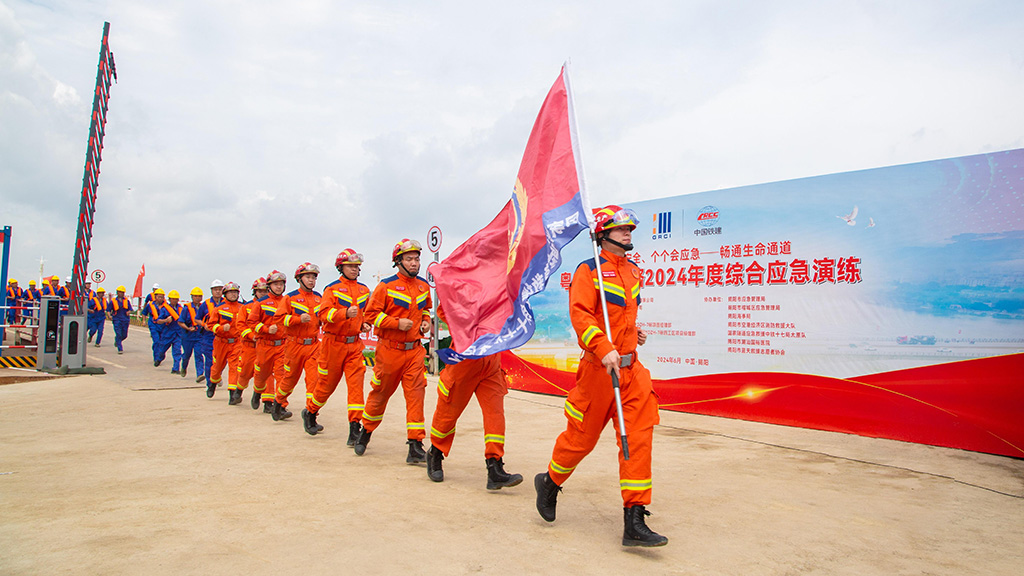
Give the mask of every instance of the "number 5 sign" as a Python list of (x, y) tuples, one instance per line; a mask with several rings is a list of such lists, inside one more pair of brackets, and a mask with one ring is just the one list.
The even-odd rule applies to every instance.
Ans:
[(436, 253), (439, 251), (442, 240), (442, 234), (440, 228), (436, 226), (434, 226), (429, 229), (427, 239), (427, 246), (430, 251)]
[(91, 274), (92, 281), (96, 283), (102, 283), (105, 279), (105, 274), (102, 270), (96, 269)]

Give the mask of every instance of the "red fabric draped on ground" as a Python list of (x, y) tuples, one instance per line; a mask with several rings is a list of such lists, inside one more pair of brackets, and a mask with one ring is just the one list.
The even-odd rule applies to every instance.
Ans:
[[(1024, 353), (941, 364), (842, 379), (805, 374), (764, 372), (715, 374), (653, 381), (663, 409), (876, 437), (1024, 458), (1024, 390), (1020, 376), (1024, 371)], [(503, 352), (501, 361), (512, 389), (564, 396), (575, 384), (574, 373), (543, 367), (523, 360), (510, 352)]]

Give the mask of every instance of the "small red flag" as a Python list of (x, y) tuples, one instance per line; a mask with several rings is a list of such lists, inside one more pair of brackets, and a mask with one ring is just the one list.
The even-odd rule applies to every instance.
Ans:
[(143, 264), (137, 278), (133, 291), (132, 298), (142, 298), (142, 293), (143, 285), (145, 274), (145, 265)]

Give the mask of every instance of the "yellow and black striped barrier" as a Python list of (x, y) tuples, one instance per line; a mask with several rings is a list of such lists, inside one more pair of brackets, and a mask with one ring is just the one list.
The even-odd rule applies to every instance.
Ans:
[(36, 356), (0, 356), (0, 367), (17, 368), (36, 368)]

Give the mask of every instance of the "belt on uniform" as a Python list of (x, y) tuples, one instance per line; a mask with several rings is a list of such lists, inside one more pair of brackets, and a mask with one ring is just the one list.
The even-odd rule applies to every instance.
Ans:
[(286, 341), (283, 339), (275, 340), (265, 339), (261, 340), (261, 341), (270, 346), (274, 346), (274, 347), (283, 345)]
[(256, 342), (251, 340), (242, 340), (242, 343), (248, 346), (252, 347), (256, 347)]
[[(637, 354), (635, 352), (627, 354), (621, 354), (619, 365), (622, 368), (627, 368), (629, 367), (638, 360)], [(591, 352), (585, 350), (584, 355), (584, 359), (585, 359), (599, 365), (602, 365), (601, 359)]]
[(229, 344), (231, 343), (235, 343), (237, 339), (235, 338), (226, 338), (226, 339)]
[(336, 340), (342, 341), (347, 344), (350, 344), (355, 342), (359, 339), (358, 336), (335, 336)]
[(317, 342), (317, 338), (307, 338), (303, 339), (295, 338), (294, 340), (297, 344), (304, 345), (309, 345), (313, 344)]
[(417, 346), (422, 346), (419, 341), (401, 342), (388, 340), (382, 342), (385, 342), (387, 346), (401, 350), (405, 350), (406, 351), (414, 349)]

